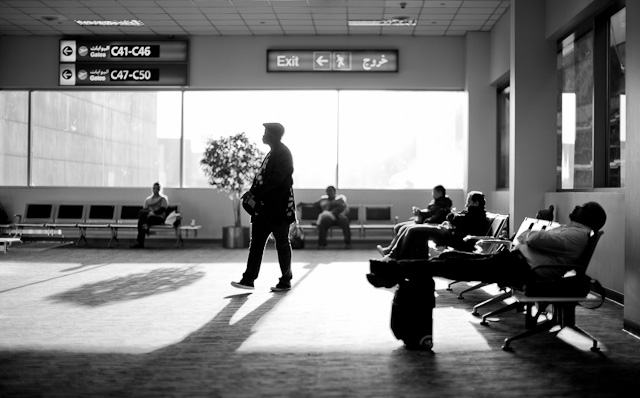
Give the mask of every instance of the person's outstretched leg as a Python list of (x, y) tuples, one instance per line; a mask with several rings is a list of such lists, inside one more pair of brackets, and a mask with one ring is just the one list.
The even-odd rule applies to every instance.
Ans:
[(406, 221), (408, 222), (399, 223), (394, 226), (394, 235), (389, 245), (385, 247), (378, 245), (377, 250), (383, 255), (387, 255), (391, 253), (394, 249), (396, 247), (397, 243), (402, 236), (406, 233), (407, 229), (417, 224), (413, 221)]
[(445, 244), (450, 238), (451, 234), (450, 230), (439, 228), (429, 225), (421, 224), (408, 229), (403, 240), (403, 244), (398, 251), (396, 259), (429, 259), (429, 241), (432, 240), (436, 241), (440, 245)]

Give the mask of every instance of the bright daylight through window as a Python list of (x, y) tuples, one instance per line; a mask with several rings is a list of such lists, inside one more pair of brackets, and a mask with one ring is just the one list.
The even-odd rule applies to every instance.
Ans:
[(428, 189), (439, 184), (452, 188), (462, 188), (467, 136), (467, 96), (466, 92), (316, 90), (162, 91), (66, 91), (2, 92), (0, 121), (13, 138), (3, 140), (0, 149), (0, 160), (11, 163), (18, 173), (0, 176), (2, 185), (121, 187), (146, 187), (149, 181), (160, 180), (165, 187), (210, 188), (199, 164), (207, 139), (244, 132), (266, 152), (270, 149), (261, 142), (265, 122), (282, 122), (286, 130), (283, 139), (294, 155), (294, 187), (299, 188), (323, 188), (330, 184), (349, 189)]

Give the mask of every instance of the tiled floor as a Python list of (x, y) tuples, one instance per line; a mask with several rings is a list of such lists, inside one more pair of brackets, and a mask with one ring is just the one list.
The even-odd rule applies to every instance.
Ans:
[(294, 287), (289, 293), (269, 293), (280, 274), (274, 249), (267, 250), (255, 291), (235, 290), (228, 282), (238, 280), (244, 268), (247, 250), (230, 250), (211, 244), (189, 242), (183, 249), (164, 248), (156, 241), (143, 250), (65, 247), (39, 251), (16, 247), (0, 258), (0, 397), (252, 397), (256, 396), (325, 397), (407, 397), (616, 396), (624, 388), (637, 388), (640, 382), (640, 341), (621, 331), (622, 308), (610, 302), (596, 311), (580, 310), (578, 319), (602, 341), (603, 353), (588, 352), (589, 342), (577, 341), (577, 347), (550, 334), (515, 343), (512, 354), (499, 349), (504, 338), (523, 329), (522, 315), (506, 315), (500, 322), (484, 328), (468, 310), (490, 293), (482, 291), (469, 295), (467, 300), (457, 300), (454, 293), (445, 291), (446, 281), (437, 279), (437, 307), (434, 313), (434, 352), (407, 351), (390, 331), (389, 320), (393, 290), (372, 288), (367, 282), (368, 258), (377, 256), (373, 245), (358, 245), (352, 250), (294, 251)]

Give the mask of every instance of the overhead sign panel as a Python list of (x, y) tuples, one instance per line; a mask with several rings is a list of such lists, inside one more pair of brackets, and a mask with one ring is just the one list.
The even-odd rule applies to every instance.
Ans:
[(59, 54), (61, 63), (104, 62), (181, 62), (187, 62), (188, 58), (187, 41), (106, 41), (76, 40), (60, 40), (60, 45)]
[(315, 51), (285, 50), (267, 50), (267, 72), (364, 72), (368, 73), (385, 72), (398, 72), (398, 50), (319, 50)]
[(130, 85), (139, 86), (187, 86), (187, 64), (158, 63), (154, 64), (86, 64), (60, 64), (59, 71), (59, 86), (126, 86)]

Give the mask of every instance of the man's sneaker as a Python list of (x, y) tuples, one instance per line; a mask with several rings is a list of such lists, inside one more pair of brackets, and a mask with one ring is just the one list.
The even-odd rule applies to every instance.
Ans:
[(242, 281), (238, 282), (231, 282), (231, 284), (232, 286), (237, 288), (244, 289), (253, 290), (254, 288), (254, 287), (253, 283), (243, 282), (245, 281)]
[(273, 292), (283, 292), (291, 290), (291, 286), (290, 285), (286, 285), (279, 283), (274, 287), (270, 287), (272, 288), (270, 290)]

